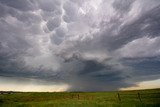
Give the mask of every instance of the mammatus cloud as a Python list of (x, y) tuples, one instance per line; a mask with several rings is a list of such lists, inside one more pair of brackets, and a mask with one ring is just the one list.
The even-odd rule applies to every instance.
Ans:
[(95, 91), (118, 90), (118, 89), (137, 85), (137, 83), (142, 81), (159, 79), (160, 75), (160, 71), (159, 67), (160, 61), (160, 26), (160, 17), (159, 13), (160, 9), (160, 0), (78, 0), (21, 0), (16, 0), (12, 1), (8, 0), (0, 0), (0, 75), (12, 78), (15, 77), (21, 77), (31, 79), (36, 79), (50, 82), (67, 84), (69, 86), (68, 91)]

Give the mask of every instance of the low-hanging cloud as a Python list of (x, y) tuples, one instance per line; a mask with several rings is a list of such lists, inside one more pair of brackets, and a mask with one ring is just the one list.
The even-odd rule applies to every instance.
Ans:
[(159, 39), (160, 31), (160, 17), (159, 13), (160, 9), (160, 0), (79, 0), (16, 0), (12, 1), (8, 0), (0, 0), (0, 76), (32, 78), (52, 82), (68, 84), (69, 86), (68, 91), (95, 91), (118, 90), (118, 89), (137, 85), (137, 83), (142, 81), (158, 79), (160, 75), (159, 65), (160, 63), (160, 37)]

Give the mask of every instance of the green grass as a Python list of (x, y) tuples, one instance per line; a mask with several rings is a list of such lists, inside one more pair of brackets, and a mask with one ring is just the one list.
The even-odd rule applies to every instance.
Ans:
[[(160, 89), (154, 89), (152, 90), (143, 90), (131, 91), (103, 92), (70, 92), (50, 93), (44, 92), (38, 93), (21, 93), (5, 94), (1, 94), (0, 97), (0, 107), (160, 107)], [(138, 93), (140, 93), (140, 98), (138, 97)], [(118, 98), (118, 94), (119, 92), (120, 98)], [(141, 98), (141, 102), (140, 100)]]

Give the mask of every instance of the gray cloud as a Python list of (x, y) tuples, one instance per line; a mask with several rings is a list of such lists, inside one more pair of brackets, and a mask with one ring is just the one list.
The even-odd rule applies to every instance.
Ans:
[(60, 26), (61, 21), (59, 17), (55, 17), (57, 18), (52, 19), (47, 22), (47, 26), (50, 31), (51, 31)]
[(43, 0), (39, 0), (37, 4), (38, 4), (39, 8), (45, 11), (54, 12), (52, 11), (57, 11), (57, 9), (61, 4), (61, 0), (49, 0), (45, 1)]
[(115, 0), (113, 4), (113, 7), (117, 10), (119, 11), (117, 12), (121, 12), (119, 13), (124, 12), (121, 14), (125, 14), (123, 13), (130, 11), (131, 7), (132, 9), (132, 5), (134, 1), (135, 0), (120, 0), (122, 1), (118, 0)]
[(149, 1), (151, 0), (115, 0), (111, 1), (99, 0), (67, 0), (63, 1), (59, 0), (37, 0), (39, 1), (29, 0), (24, 1), (20, 0), (11, 1), (7, 0), (0, 0), (0, 76), (14, 77), (33, 78), (52, 82), (68, 84), (70, 86), (69, 91), (94, 91), (117, 90), (125, 87), (136, 86), (137, 82), (158, 79), (160, 74), (159, 69), (160, 43), (159, 39), (160, 31), (159, 32), (160, 17), (159, 13), (160, 9), (160, 2), (157, 0)]
[(4, 4), (12, 8), (19, 9), (17, 10), (24, 11), (30, 11), (35, 9), (36, 8), (35, 5), (34, 5), (32, 0), (21, 1), (21, 0), (12, 1), (8, 0), (2, 0), (0, 1), (3, 5)]

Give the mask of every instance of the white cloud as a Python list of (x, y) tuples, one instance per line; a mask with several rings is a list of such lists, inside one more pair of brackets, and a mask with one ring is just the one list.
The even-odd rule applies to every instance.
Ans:
[(150, 57), (159, 56), (160, 54), (160, 37), (151, 38), (147, 37), (142, 37), (144, 38), (141, 38), (134, 40), (131, 42), (130, 42), (124, 46), (120, 49), (117, 50), (117, 54), (119, 54), (121, 58), (122, 57), (130, 58), (145, 57)]

